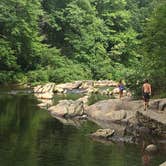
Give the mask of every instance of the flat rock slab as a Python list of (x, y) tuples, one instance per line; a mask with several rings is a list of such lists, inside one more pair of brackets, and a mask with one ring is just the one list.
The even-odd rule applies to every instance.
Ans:
[(141, 110), (142, 111), (138, 111), (138, 113), (142, 114), (142, 115), (147, 117), (148, 118), (163, 124), (164, 125), (166, 125), (166, 112), (162, 112), (149, 110), (145, 111)]

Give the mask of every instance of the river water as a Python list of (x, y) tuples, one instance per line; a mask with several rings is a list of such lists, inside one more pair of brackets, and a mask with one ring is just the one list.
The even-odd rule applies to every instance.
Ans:
[(143, 166), (147, 165), (152, 166), (157, 166), (166, 160), (164, 151), (150, 156), (143, 153), (140, 145), (117, 143), (119, 144), (111, 143), (105, 143), (97, 142), (91, 139), (88, 134), (95, 131), (98, 127), (93, 123), (85, 120), (80, 127), (76, 127), (68, 125), (64, 125), (54, 118), (50, 116), (48, 112), (37, 107), (37, 101), (32, 94), (22, 93), (14, 93), (15, 91), (11, 93), (3, 92), (1, 90), (0, 97), (0, 166)]

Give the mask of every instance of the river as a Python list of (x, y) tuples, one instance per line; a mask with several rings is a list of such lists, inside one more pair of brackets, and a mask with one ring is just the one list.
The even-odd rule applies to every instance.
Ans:
[(142, 152), (141, 146), (133, 144), (111, 143), (105, 143), (97, 142), (91, 139), (88, 134), (94, 131), (99, 127), (90, 121), (84, 121), (80, 128), (68, 125), (64, 125), (54, 118), (50, 116), (48, 112), (37, 107), (37, 101), (34, 96), (30, 93), (25, 92), (17, 93), (17, 91), (1, 91), (0, 96), (0, 166), (142, 166), (146, 165), (147, 161), (149, 166), (157, 166), (165, 160), (165, 153), (161, 152), (151, 156), (148, 156)]

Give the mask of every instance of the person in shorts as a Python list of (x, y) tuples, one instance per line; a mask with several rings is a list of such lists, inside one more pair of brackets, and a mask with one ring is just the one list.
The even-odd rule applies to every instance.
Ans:
[(146, 80), (145, 78), (144, 83), (142, 87), (142, 91), (144, 102), (144, 111), (146, 111), (149, 106), (149, 102), (151, 93), (151, 85), (149, 84), (147, 78)]
[(123, 96), (124, 85), (121, 79), (118, 84), (119, 92), (119, 98), (122, 98)]

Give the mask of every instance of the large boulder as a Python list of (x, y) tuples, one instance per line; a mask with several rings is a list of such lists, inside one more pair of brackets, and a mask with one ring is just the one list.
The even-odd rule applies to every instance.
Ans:
[[(150, 107), (147, 111), (143, 111), (143, 101), (139, 100), (135, 101), (126, 99), (110, 99), (108, 100), (100, 101), (92, 105), (86, 107), (86, 112), (89, 118), (104, 128), (108, 128), (115, 129), (116, 133), (120, 135), (124, 135), (130, 132), (132, 135), (132, 132), (136, 132), (135, 136), (136, 135), (140, 135), (142, 137), (139, 131), (142, 129), (148, 134), (150, 133), (153, 134), (160, 135), (165, 138), (165, 112), (161, 112), (164, 108), (165, 103), (165, 99), (151, 100), (150, 103)], [(135, 130), (138, 125), (138, 131)], [(143, 128), (139, 127), (142, 125)], [(161, 107), (163, 109), (158, 109)]]
[(82, 83), (82, 81), (75, 81), (75, 82), (60, 84), (56, 85), (54, 88), (54, 92), (58, 92), (62, 93), (66, 90), (71, 90), (76, 89), (80, 87)]
[(83, 115), (84, 111), (83, 102), (81, 101), (66, 100), (62, 100), (55, 106), (53, 106), (48, 109), (51, 113), (53, 116), (64, 117), (72, 117), (79, 116)]
[(155, 152), (157, 151), (157, 146), (153, 144), (148, 145), (145, 149), (147, 152), (152, 152), (150, 153)]
[(86, 96), (82, 97), (76, 100), (79, 101), (80, 101), (84, 103), (84, 105), (87, 105), (89, 96)]
[(108, 99), (110, 100), (106, 100), (100, 101), (92, 105), (88, 106), (87, 106), (85, 111), (90, 119), (96, 123), (104, 128), (108, 128), (113, 129), (115, 130), (117, 135), (119, 136), (123, 136), (125, 135), (129, 124), (133, 125), (138, 122), (137, 121), (135, 117), (137, 109), (143, 106), (143, 105), (142, 101), (132, 101), (125, 99), (126, 100), (114, 99)]
[(134, 116), (135, 116), (136, 112), (138, 109), (139, 108), (143, 106), (143, 105), (142, 101), (131, 101), (116, 99), (108, 99), (110, 100), (106, 100), (100, 101), (94, 104), (87, 107), (86, 110), (87, 114), (92, 118), (96, 119), (96, 120), (113, 121), (117, 121), (125, 119), (129, 120), (130, 119)]
[(94, 87), (94, 81), (92, 80), (84, 80), (86, 81), (82, 81), (82, 83), (80, 87), (78, 88), (84, 89), (88, 89)]
[(124, 119), (125, 119), (125, 118), (127, 114), (124, 110), (121, 110), (117, 111), (113, 111), (106, 113), (106, 116), (108, 120), (115, 121), (120, 121)]
[(44, 85), (39, 85), (35, 87), (34, 87), (33, 91), (35, 92), (33, 93), (49, 93), (53, 92), (53, 91), (55, 84), (56, 83), (48, 83)]

